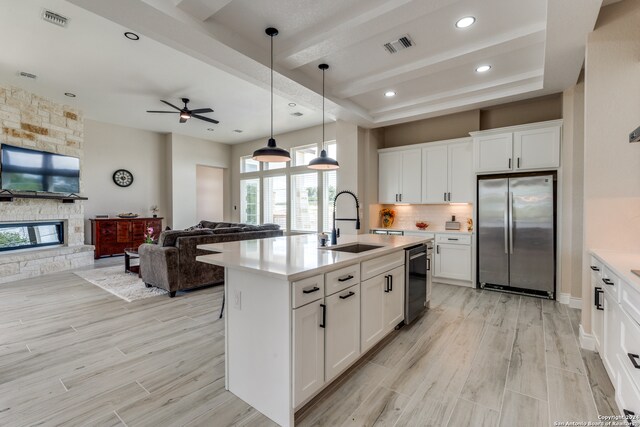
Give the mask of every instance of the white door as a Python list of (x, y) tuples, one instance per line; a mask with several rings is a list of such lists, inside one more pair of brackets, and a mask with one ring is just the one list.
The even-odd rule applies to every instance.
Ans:
[(392, 152), (388, 153), (379, 153), (379, 198), (378, 202), (388, 204), (398, 202), (400, 191), (400, 179), (401, 157), (399, 152)]
[(560, 157), (560, 127), (556, 126), (550, 128), (522, 131), (514, 133), (514, 168), (517, 170), (523, 170), (553, 168), (559, 167)]
[(384, 295), (384, 330), (385, 334), (395, 328), (404, 318), (404, 304), (405, 282), (405, 273), (404, 266), (400, 266), (384, 274), (383, 276), (389, 276), (388, 283), (386, 287)]
[(323, 315), (322, 317), (324, 298), (293, 310), (294, 358), (294, 402), (296, 407), (310, 397), (324, 385), (324, 371), (325, 331), (322, 325)]
[(422, 170), (421, 149), (411, 149), (413, 150), (401, 151), (401, 168), (400, 172), (401, 180), (399, 201), (403, 203), (421, 203), (422, 193), (421, 183), (422, 179)]
[(471, 281), (471, 247), (467, 245), (445, 244), (437, 244), (434, 256), (434, 267), (433, 276), (436, 277), (467, 281)]
[(383, 309), (385, 288), (385, 274), (376, 276), (361, 283), (361, 301), (360, 305), (361, 315), (361, 352), (365, 352), (378, 342), (383, 337), (384, 331)]
[(473, 200), (473, 185), (474, 177), (472, 165), (473, 157), (473, 151), (471, 142), (464, 142), (462, 143), (453, 143), (448, 145), (448, 182), (449, 186), (448, 201), (460, 203), (471, 203)]
[(448, 150), (446, 145), (438, 145), (438, 146), (423, 148), (422, 152), (423, 170), (423, 180), (422, 203), (446, 203), (448, 194)]
[(475, 168), (476, 172), (500, 172), (511, 171), (513, 167), (512, 160), (512, 133), (506, 133), (504, 134), (478, 136), (474, 138), (474, 142)]
[(617, 352), (621, 345), (620, 333), (621, 327), (621, 320), (618, 312), (619, 308), (615, 298), (605, 291), (604, 296), (604, 350), (602, 354), (603, 363), (613, 383), (615, 383), (618, 376), (618, 365), (616, 356)]
[(360, 284), (353, 286), (326, 298), (325, 356), (325, 381), (329, 382), (360, 356)]

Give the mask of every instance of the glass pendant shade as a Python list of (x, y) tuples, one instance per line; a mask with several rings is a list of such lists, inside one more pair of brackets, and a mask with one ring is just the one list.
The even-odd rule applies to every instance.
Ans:
[(270, 27), (265, 30), (265, 32), (271, 39), (271, 63), (270, 67), (271, 75), (271, 137), (269, 138), (267, 146), (254, 151), (252, 158), (257, 161), (264, 162), (286, 162), (291, 160), (289, 152), (281, 148), (277, 147), (275, 139), (273, 137), (273, 37), (278, 35), (278, 30)]
[(322, 148), (320, 156), (310, 161), (307, 167), (314, 170), (334, 170), (339, 168), (339, 164), (335, 159), (328, 157), (325, 147), (325, 76), (324, 72), (330, 67), (326, 64), (321, 64), (317, 67), (323, 72), (322, 83), (323, 109), (322, 118), (323, 116), (322, 128)]

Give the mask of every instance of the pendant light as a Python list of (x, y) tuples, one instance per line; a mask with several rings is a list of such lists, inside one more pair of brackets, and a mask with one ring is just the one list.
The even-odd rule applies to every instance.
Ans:
[(323, 108), (322, 119), (323, 117), (322, 126), (322, 148), (320, 156), (310, 161), (307, 168), (317, 170), (334, 170), (339, 168), (339, 164), (335, 159), (328, 157), (325, 147), (325, 71), (330, 67), (326, 64), (321, 64), (317, 67), (322, 71), (322, 84)]
[(252, 158), (255, 160), (262, 162), (286, 162), (291, 160), (289, 152), (276, 146), (276, 142), (273, 136), (273, 37), (278, 35), (278, 30), (270, 27), (265, 30), (266, 34), (271, 38), (271, 114), (271, 137), (269, 138), (267, 146), (254, 151)]

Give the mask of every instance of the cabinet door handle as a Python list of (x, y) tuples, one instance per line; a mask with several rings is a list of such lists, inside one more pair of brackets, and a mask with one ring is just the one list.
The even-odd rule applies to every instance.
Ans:
[(389, 291), (392, 292), (393, 290), (393, 275), (389, 275)]
[(320, 306), (322, 309), (322, 322), (319, 326), (322, 328), (326, 328), (326, 305), (324, 304), (320, 304)]
[(340, 282), (344, 282), (352, 279), (355, 277), (353, 275), (349, 275), (344, 277), (338, 278), (339, 283)]
[(590, 266), (591, 270), (596, 271), (600, 271), (600, 269), (596, 266)]
[(512, 160), (510, 157), (508, 160), (508, 169), (511, 169), (512, 165), (511, 167)]
[(400, 202), (402, 202), (402, 192), (401, 194), (400, 192), (399, 197)]
[(439, 249), (439, 245), (436, 245), (436, 253), (439, 254), (440, 253)]
[(389, 292), (389, 276), (387, 275), (385, 276), (384, 277), (385, 283), (385, 287), (384, 292), (387, 293)]
[(610, 285), (614, 285), (614, 282), (613, 282), (607, 278), (603, 278), (602, 280), (605, 284)]
[(520, 168), (520, 157), (518, 157), (517, 160), (517, 168)]
[(451, 193), (450, 192), (446, 193), (448, 194), (448, 201), (451, 201)]
[(395, 194), (395, 201), (398, 202), (398, 194)]
[(444, 201), (447, 201), (447, 193), (445, 192), (443, 197)]
[(320, 288), (314, 286), (313, 288), (304, 290), (302, 291), (304, 294), (308, 294), (313, 293), (320, 290)]
[(628, 409), (623, 409), (623, 412), (629, 426), (630, 427), (634, 427), (633, 419), (635, 416), (635, 412), (627, 410)]
[(427, 257), (427, 269), (425, 270), (430, 271), (431, 269), (431, 257)]
[(635, 369), (640, 369), (640, 365), (637, 360), (638, 359), (640, 359), (640, 356), (637, 354), (627, 353), (628, 356), (631, 362)]
[(448, 238), (449, 241), (457, 241), (460, 239), (456, 238)]
[(604, 310), (604, 308), (601, 302), (600, 296), (604, 291), (599, 287), (595, 287), (594, 290), (594, 295), (595, 307), (599, 310)]
[(351, 290), (348, 294), (344, 295), (340, 295), (339, 298), (342, 299), (346, 299), (350, 297), (355, 295), (356, 294), (352, 291)]

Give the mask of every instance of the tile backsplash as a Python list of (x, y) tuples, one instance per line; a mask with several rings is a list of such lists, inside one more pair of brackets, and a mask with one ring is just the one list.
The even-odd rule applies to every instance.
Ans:
[(428, 230), (442, 230), (445, 226), (445, 222), (450, 221), (452, 215), (456, 215), (456, 221), (461, 222), (461, 230), (467, 230), (467, 219), (472, 218), (473, 212), (473, 204), (443, 204), (441, 205), (370, 205), (370, 228), (382, 228), (379, 212), (382, 208), (390, 208), (396, 210), (396, 216), (392, 228), (397, 229), (418, 229), (414, 224), (418, 221), (424, 221), (429, 223)]

